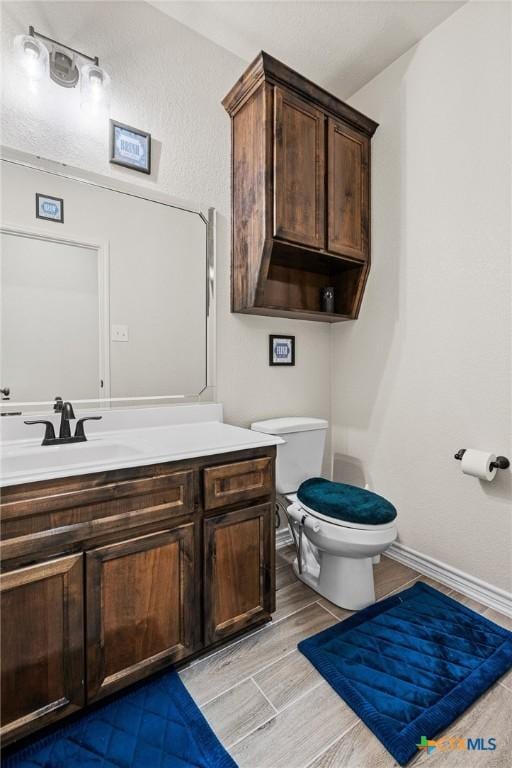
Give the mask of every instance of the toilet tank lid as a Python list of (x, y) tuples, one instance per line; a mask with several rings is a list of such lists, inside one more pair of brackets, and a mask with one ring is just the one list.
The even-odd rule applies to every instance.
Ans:
[(276, 418), (255, 422), (251, 424), (251, 430), (274, 435), (295, 433), (304, 431), (321, 430), (328, 428), (328, 421), (320, 418), (306, 417), (284, 417), (280, 418)]

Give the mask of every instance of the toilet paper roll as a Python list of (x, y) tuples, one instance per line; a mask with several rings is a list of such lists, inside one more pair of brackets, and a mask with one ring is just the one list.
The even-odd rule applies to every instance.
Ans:
[(496, 474), (497, 468), (489, 466), (497, 459), (495, 455), (487, 452), (475, 449), (466, 449), (461, 462), (463, 473), (469, 475), (491, 482)]

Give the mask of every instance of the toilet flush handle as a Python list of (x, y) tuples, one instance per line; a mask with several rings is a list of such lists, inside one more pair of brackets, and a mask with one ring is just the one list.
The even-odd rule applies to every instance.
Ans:
[(298, 502), (293, 502), (287, 509), (288, 517), (300, 525), (316, 533), (320, 532), (320, 523), (316, 519), (304, 512), (304, 510)]

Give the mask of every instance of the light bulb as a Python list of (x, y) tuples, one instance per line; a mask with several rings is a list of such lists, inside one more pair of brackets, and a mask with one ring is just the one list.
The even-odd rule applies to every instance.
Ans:
[(90, 113), (95, 114), (102, 110), (108, 110), (110, 105), (110, 77), (106, 71), (96, 65), (89, 64), (82, 66), (81, 73), (81, 104), (82, 108)]
[(17, 35), (14, 41), (15, 57), (17, 62), (25, 71), (31, 80), (39, 80), (48, 72), (48, 51), (45, 45), (39, 40), (33, 36), (29, 35)]

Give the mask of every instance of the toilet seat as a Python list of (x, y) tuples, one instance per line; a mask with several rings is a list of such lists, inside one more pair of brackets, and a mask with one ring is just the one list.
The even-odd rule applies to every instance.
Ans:
[(376, 531), (382, 531), (391, 529), (396, 527), (396, 520), (387, 523), (367, 525), (360, 523), (353, 523), (328, 516), (310, 508), (301, 501), (298, 498), (296, 493), (292, 494), (287, 494), (286, 497), (289, 501), (300, 506), (307, 514), (317, 519), (339, 528), (347, 528), (359, 530)]

